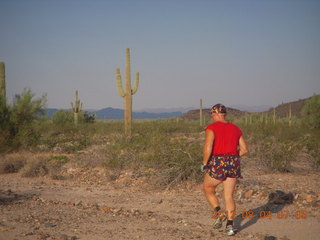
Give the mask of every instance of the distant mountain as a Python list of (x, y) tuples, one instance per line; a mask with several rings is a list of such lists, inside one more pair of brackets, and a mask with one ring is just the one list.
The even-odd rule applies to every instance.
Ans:
[(59, 109), (53, 108), (47, 108), (46, 111), (46, 113), (51, 120), (51, 118), (57, 111), (59, 111)]
[[(181, 118), (188, 120), (199, 120), (200, 116), (199, 111), (199, 109), (195, 110), (191, 110), (181, 116)], [(240, 117), (245, 115), (245, 111), (243, 111), (236, 109), (227, 107), (227, 110), (228, 114), (231, 114), (237, 117)], [(212, 109), (208, 108), (205, 108), (207, 109), (203, 109), (203, 113), (206, 119), (211, 119), (211, 115), (210, 110)]]
[[(277, 117), (283, 118), (288, 116), (290, 108), (291, 108), (291, 112), (292, 116), (298, 117), (298, 118), (302, 116), (302, 110), (307, 100), (308, 100), (312, 97), (304, 99), (300, 99), (300, 100), (281, 104), (276, 107), (275, 108), (275, 112)], [(269, 115), (272, 115), (273, 113), (273, 108), (271, 108), (265, 112)]]
[(242, 111), (255, 112), (263, 112), (267, 111), (272, 107), (265, 105), (255, 106), (239, 105), (231, 105), (233, 106), (229, 106), (235, 109), (237, 109)]
[[(300, 100), (281, 104), (276, 107), (275, 108), (275, 112), (277, 117), (283, 118), (288, 116), (290, 107), (291, 107), (291, 112), (292, 116), (299, 117), (297, 118), (301, 117), (301, 113), (306, 101), (311, 98), (307, 98), (305, 99), (300, 99)], [(199, 109), (195, 109), (197, 110), (191, 110), (181, 116), (181, 118), (191, 120), (199, 120)], [(244, 116), (246, 112), (249, 113), (258, 112), (256, 111), (243, 111), (238, 109), (230, 108), (227, 107), (227, 112), (237, 117), (239, 117)], [(206, 118), (211, 118), (210, 109), (203, 109), (203, 112)], [(269, 115), (273, 115), (273, 108), (269, 108), (262, 112)]]
[[(124, 113), (123, 109), (118, 109), (110, 107), (102, 109), (96, 111), (92, 110), (83, 110), (89, 112), (93, 114), (94, 112), (96, 115), (97, 119), (123, 119)], [(141, 112), (133, 112), (133, 118), (136, 119), (148, 119), (167, 118), (180, 117), (183, 113), (179, 111), (176, 111), (172, 112), (163, 112), (159, 113)], [(49, 108), (45, 110), (49, 118), (50, 118), (58, 111), (62, 109), (59, 109), (53, 108)], [(66, 109), (69, 110), (71, 109)]]
[[(182, 115), (182, 112), (165, 112), (159, 113), (141, 112), (133, 112), (133, 118), (136, 119), (148, 119), (167, 118), (178, 117)], [(109, 107), (97, 111), (95, 112), (98, 119), (123, 119), (124, 113), (123, 109), (117, 109)]]
[(136, 112), (140, 112), (157, 113), (163, 113), (180, 112), (185, 113), (190, 110), (195, 109), (197, 108), (195, 107), (177, 107), (175, 108), (147, 108), (136, 111)]

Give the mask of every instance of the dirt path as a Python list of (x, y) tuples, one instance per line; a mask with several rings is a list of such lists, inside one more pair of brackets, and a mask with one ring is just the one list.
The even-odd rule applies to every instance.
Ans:
[[(283, 175), (277, 174), (270, 175), (248, 172), (240, 183), (236, 193), (238, 218), (235, 226), (241, 230), (233, 237), (227, 237), (222, 231), (212, 229), (212, 214), (201, 190), (201, 186), (186, 184), (182, 187), (167, 191), (150, 189), (145, 181), (138, 179), (133, 179), (128, 175), (124, 174), (116, 181), (108, 181), (103, 170), (95, 169), (69, 180), (54, 180), (47, 178), (23, 178), (18, 174), (10, 174), (0, 175), (0, 240), (27, 239), (122, 239), (180, 239), (263, 239), (267, 235), (274, 236), (278, 239), (307, 240), (319, 239), (320, 234), (319, 199), (319, 174), (315, 173), (303, 178), (299, 176), (290, 174)], [(292, 191), (296, 197), (294, 203), (275, 210), (270, 218), (243, 219), (250, 209), (258, 211), (266, 203), (268, 194), (277, 189), (287, 192)], [(278, 211), (288, 211), (287, 219), (278, 219)], [(306, 219), (297, 219), (296, 211), (306, 211)]]

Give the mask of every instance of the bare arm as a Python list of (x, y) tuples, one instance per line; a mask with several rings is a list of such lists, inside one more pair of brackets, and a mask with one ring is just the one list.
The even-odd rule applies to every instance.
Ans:
[(205, 141), (203, 153), (203, 164), (206, 165), (212, 153), (212, 150), (214, 138), (214, 134), (212, 130), (206, 130)]
[(239, 152), (239, 156), (243, 156), (245, 154), (249, 152), (248, 147), (242, 135), (239, 140), (239, 149), (240, 147)]

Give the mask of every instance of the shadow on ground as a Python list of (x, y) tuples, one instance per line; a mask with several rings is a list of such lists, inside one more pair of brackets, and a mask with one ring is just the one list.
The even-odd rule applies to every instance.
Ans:
[(0, 205), (7, 205), (14, 204), (16, 202), (23, 200), (27, 200), (31, 199), (34, 195), (35, 194), (28, 194), (30, 193), (24, 194), (19, 194), (15, 193), (10, 190), (5, 191), (1, 190), (0, 191)]
[[(239, 232), (248, 227), (254, 224), (261, 218), (269, 217), (268, 216), (268, 214), (274, 213), (278, 214), (284, 207), (285, 205), (290, 204), (293, 202), (293, 198), (294, 198), (293, 194), (291, 192), (287, 193), (284, 192), (280, 190), (276, 190), (276, 191), (269, 194), (267, 203), (259, 207), (245, 211), (235, 217), (234, 224), (234, 226), (237, 230)], [(247, 221), (244, 223), (242, 222)]]

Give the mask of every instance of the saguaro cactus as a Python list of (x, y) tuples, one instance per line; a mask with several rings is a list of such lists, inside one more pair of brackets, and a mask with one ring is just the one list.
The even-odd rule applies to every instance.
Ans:
[(124, 115), (125, 133), (126, 135), (131, 136), (132, 114), (132, 95), (134, 95), (137, 91), (139, 83), (139, 72), (136, 73), (134, 85), (133, 89), (132, 89), (131, 84), (131, 80), (130, 59), (130, 50), (128, 47), (126, 50), (126, 61), (125, 90), (123, 89), (121, 77), (120, 70), (119, 68), (116, 69), (116, 73), (117, 87), (119, 95), (124, 98)]
[(289, 106), (289, 112), (288, 119), (289, 125), (291, 128), (292, 124), (292, 114), (291, 103)]
[(200, 125), (202, 128), (203, 125), (203, 121), (204, 123), (203, 118), (203, 114), (202, 103), (202, 99), (200, 99)]
[(6, 99), (6, 90), (5, 75), (5, 64), (4, 62), (0, 62), (0, 97), (3, 97), (5, 101)]
[(76, 126), (78, 123), (78, 117), (79, 113), (82, 109), (82, 103), (81, 103), (79, 98), (78, 100), (78, 90), (76, 90), (76, 99), (74, 105), (72, 101), (71, 103), (71, 107), (74, 114), (74, 122)]
[(273, 108), (273, 123), (275, 126), (276, 122), (276, 110), (277, 109)]

